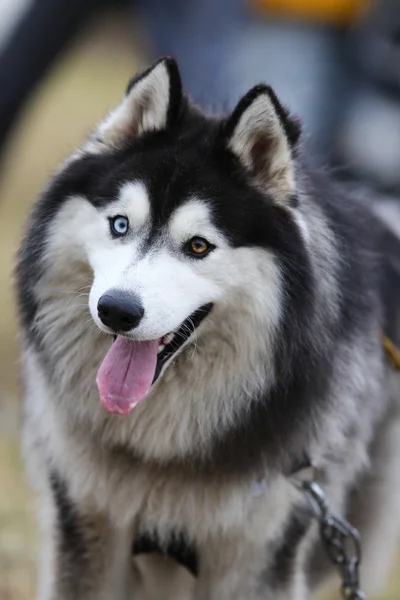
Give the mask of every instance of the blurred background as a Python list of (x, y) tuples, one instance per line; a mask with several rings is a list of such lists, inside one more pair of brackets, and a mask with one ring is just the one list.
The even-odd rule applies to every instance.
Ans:
[[(12, 279), (14, 256), (30, 206), (53, 170), (82, 141), (100, 118), (119, 100), (132, 74), (159, 56), (169, 54), (178, 59), (187, 91), (205, 108), (219, 113), (232, 107), (246, 90), (262, 80), (272, 85), (285, 104), (303, 119), (306, 142), (316, 161), (335, 172), (338, 177), (374, 189), (388, 206), (400, 195), (400, 0), (34, 0), (0, 0), (0, 307), (0, 600), (27, 600), (33, 598), (38, 541), (34, 515), (34, 500), (25, 480), (19, 452), (19, 401), (16, 315)], [(400, 576), (395, 563), (383, 600), (400, 599)], [(340, 596), (328, 590), (322, 597), (331, 600)]]

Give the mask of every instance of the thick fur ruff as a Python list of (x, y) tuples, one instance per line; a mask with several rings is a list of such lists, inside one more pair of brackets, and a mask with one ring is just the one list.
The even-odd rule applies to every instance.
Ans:
[[(38, 600), (167, 600), (255, 600), (260, 598), (306, 600), (326, 573), (306, 499), (289, 483), (287, 476), (305, 457), (318, 467), (333, 510), (347, 517), (361, 530), (364, 551), (363, 584), (369, 591), (382, 585), (397, 538), (400, 421), (398, 376), (386, 362), (381, 341), (381, 331), (398, 336), (393, 284), (400, 247), (396, 239), (362, 202), (307, 165), (301, 145), (299, 125), (280, 104), (270, 87), (258, 86), (249, 92), (227, 119), (205, 117), (182, 93), (178, 68), (172, 59), (163, 59), (130, 83), (125, 98), (91, 137), (58, 171), (33, 209), (19, 255), (17, 273), (25, 395), (24, 444), (32, 479), (41, 492), (44, 538)], [(162, 340), (202, 306), (213, 307), (161, 369), (147, 396), (126, 417), (107, 413), (100, 401), (95, 377), (116, 333), (99, 318), (98, 299), (116, 288), (139, 298), (145, 312), (138, 326), (123, 334), (134, 340)], [(187, 253), (188, 241), (197, 237), (208, 242), (209, 252), (200, 259)], [(112, 231), (113, 219), (120, 214), (130, 226), (123, 238)]]

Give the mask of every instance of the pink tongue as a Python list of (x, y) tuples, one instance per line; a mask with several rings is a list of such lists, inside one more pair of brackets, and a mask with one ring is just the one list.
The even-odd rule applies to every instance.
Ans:
[(98, 372), (96, 381), (102, 403), (108, 412), (123, 415), (129, 414), (133, 409), (145, 396), (151, 387), (155, 373), (159, 340), (144, 341), (140, 342), (131, 341), (125, 338), (118, 337), (111, 347), (104, 359)]

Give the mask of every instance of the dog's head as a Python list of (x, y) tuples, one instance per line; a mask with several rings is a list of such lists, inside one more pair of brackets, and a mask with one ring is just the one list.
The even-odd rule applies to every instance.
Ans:
[[(215, 332), (218, 322), (225, 325), (225, 332), (241, 320), (241, 332), (258, 330), (265, 341), (278, 329), (288, 289), (284, 281), (287, 274), (281, 263), (289, 269), (295, 263), (293, 280), (301, 278), (302, 226), (296, 215), (295, 155), (299, 132), (298, 124), (288, 114), (269, 87), (262, 85), (255, 87), (243, 98), (228, 119), (207, 118), (191, 104), (182, 92), (178, 67), (172, 59), (163, 59), (130, 83), (123, 101), (107, 118), (88, 142), (67, 164), (53, 182), (48, 214), (53, 214), (52, 255), (73, 264), (74, 258), (89, 265), (93, 279), (90, 290), (89, 305), (92, 318), (99, 329), (115, 339), (98, 373), (98, 385), (102, 402), (111, 413), (126, 414), (146, 395), (155, 381), (162, 378), (174, 360), (190, 346), (204, 340), (199, 351), (207, 353), (207, 336), (211, 326)], [(247, 339), (235, 338), (246, 354)]]

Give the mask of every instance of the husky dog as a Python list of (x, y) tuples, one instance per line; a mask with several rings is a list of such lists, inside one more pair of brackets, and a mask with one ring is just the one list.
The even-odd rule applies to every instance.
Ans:
[(44, 539), (38, 596), (39, 600), (257, 600), (305, 600), (327, 571), (321, 562), (318, 533), (306, 499), (288, 478), (306, 460), (317, 467), (333, 512), (349, 518), (361, 531), (363, 547), (363, 587), (373, 589), (384, 581), (399, 530), (399, 379), (385, 359), (381, 332), (396, 325), (396, 312), (387, 283), (398, 242), (361, 201), (353, 199), (305, 163), (300, 140), (300, 128), (267, 85), (254, 87), (227, 118), (208, 118), (183, 95), (177, 64), (164, 58), (131, 82), (122, 103), (102, 122), (93, 136), (63, 165), (35, 205), (19, 255), (17, 274), (22, 344), (25, 450), (33, 480), (41, 490)]

